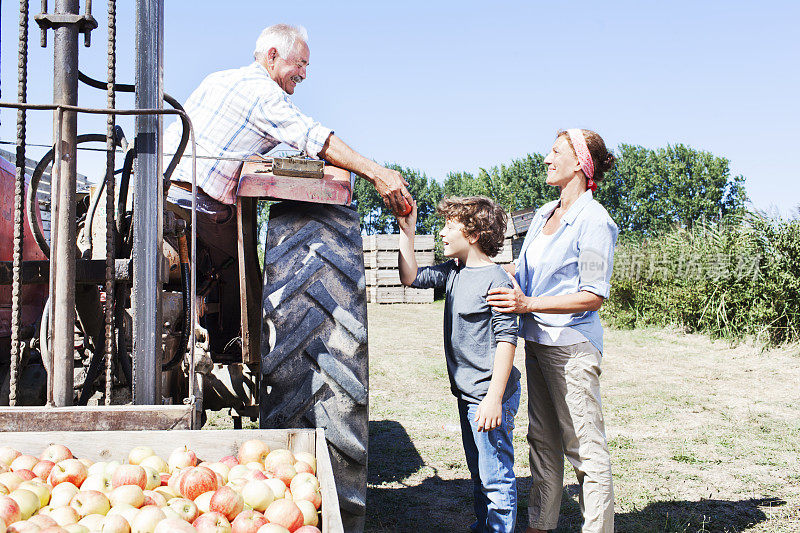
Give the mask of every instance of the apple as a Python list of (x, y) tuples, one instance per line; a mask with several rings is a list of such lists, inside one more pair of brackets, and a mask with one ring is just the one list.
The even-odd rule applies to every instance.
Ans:
[(181, 495), (189, 499), (193, 500), (202, 493), (218, 489), (218, 481), (215, 473), (204, 467), (195, 467), (190, 470), (181, 476), (179, 488)]
[(92, 514), (106, 515), (110, 509), (111, 505), (110, 501), (106, 495), (102, 492), (94, 490), (82, 490), (76, 494), (70, 502), (70, 506), (74, 508), (83, 517)]
[(269, 523), (259, 528), (258, 533), (290, 533), (288, 529), (278, 524)]
[(103, 533), (130, 533), (130, 525), (123, 515), (119, 514), (108, 514), (104, 519), (100, 531)]
[(167, 486), (160, 486), (153, 490), (160, 494), (164, 497), (167, 502), (175, 498), (180, 497), (180, 495), (176, 493), (173, 489)]
[(1, 463), (7, 466), (11, 464), (14, 459), (22, 454), (17, 450), (7, 446), (2, 446), (0, 449), (0, 463)]
[(284, 499), (277, 499), (267, 509), (264, 514), (267, 519), (270, 523), (275, 523), (283, 526), (292, 531), (303, 525), (303, 515), (301, 511), (294, 502)]
[(2, 495), (0, 498), (0, 518), (7, 524), (11, 524), (20, 520), (21, 514), (19, 504), (13, 499), (8, 496)]
[(227, 518), (221, 514), (216, 512), (208, 512), (199, 516), (192, 524), (199, 533), (231, 533), (231, 525)]
[(236, 465), (230, 469), (228, 476), (228, 480), (231, 481), (241, 478), (245, 477), (251, 470), (245, 465)]
[(295, 462), (295, 458), (291, 451), (284, 449), (277, 449), (270, 452), (264, 460), (264, 466), (269, 471), (270, 467), (280, 464), (292, 464)]
[(270, 452), (270, 448), (262, 441), (255, 439), (249, 440), (241, 444), (237, 456), (239, 464), (245, 464), (251, 462), (257, 462), (262, 464)]
[(52, 469), (48, 478), (48, 483), (54, 487), (60, 483), (69, 482), (79, 488), (88, 475), (88, 470), (86, 466), (76, 459), (66, 459), (55, 464)]
[(158, 523), (167, 518), (165, 515), (157, 506), (146, 506), (141, 508), (131, 525), (131, 533), (153, 533)]
[(145, 489), (147, 484), (147, 473), (143, 467), (136, 465), (120, 465), (114, 472), (111, 478), (112, 487), (115, 488), (125, 485), (134, 485), (138, 486), (142, 489)]
[(81, 517), (75, 509), (69, 506), (61, 506), (63, 507), (54, 508), (49, 514), (50, 518), (56, 521), (58, 525), (63, 527), (67, 525), (77, 523)]
[(55, 463), (49, 460), (40, 460), (32, 469), (33, 473), (43, 481), (47, 479)]
[(4, 485), (10, 492), (15, 489), (25, 480), (17, 474), (13, 472), (7, 472), (0, 474), (0, 484)]
[(291, 481), (297, 474), (297, 472), (292, 464), (284, 463), (279, 463), (268, 468), (267, 472), (267, 476), (271, 478), (277, 478), (284, 482), (288, 487)]
[(19, 507), (20, 511), (21, 520), (26, 520), (39, 510), (40, 506), (39, 496), (30, 490), (22, 489), (16, 489), (9, 494), (8, 497), (16, 501)]
[(92, 513), (85, 516), (78, 521), (78, 524), (82, 525), (86, 527), (91, 531), (101, 530), (103, 524), (105, 519), (105, 516), (101, 514), (96, 514)]
[(167, 505), (167, 501), (165, 497), (161, 494), (157, 492), (150, 490), (144, 490), (143, 493), (145, 499), (143, 505), (146, 506), (150, 505), (154, 505), (158, 507), (162, 507)]
[(43, 529), (49, 527), (57, 526), (57, 522), (47, 515), (37, 513), (28, 520), (28, 522), (38, 526)]
[(185, 445), (183, 448), (179, 448), (173, 451), (169, 457), (167, 462), (168, 462), (169, 471), (172, 472), (177, 469), (182, 468), (186, 468), (192, 466), (196, 466), (197, 462), (197, 455), (187, 447)]
[(316, 459), (314, 455), (308, 452), (299, 452), (294, 455), (296, 462), (302, 462), (312, 467), (313, 471), (312, 473), (316, 473)]
[(109, 497), (112, 507), (124, 503), (132, 506), (139, 509), (144, 503), (144, 497), (143, 490), (137, 485), (122, 485), (112, 490)]
[(128, 458), (128, 463), (132, 465), (140, 465), (145, 458), (156, 455), (153, 449), (147, 446), (137, 446), (130, 451)]
[(152, 490), (157, 487), (161, 486), (161, 478), (159, 472), (153, 468), (148, 466), (139, 466), (144, 469), (146, 476), (145, 490)]
[(318, 510), (321, 505), (321, 492), (319, 480), (313, 474), (307, 473), (299, 473), (291, 480), (290, 487), (293, 501), (304, 500), (310, 501)]
[(24, 482), (17, 488), (28, 490), (32, 492), (38, 496), (40, 509), (49, 503), (51, 494), (51, 489), (47, 484), (33, 480)]
[(321, 530), (319, 528), (312, 525), (304, 525), (297, 529), (294, 533), (321, 533)]
[(22, 470), (23, 469), (27, 470), (31, 470), (40, 460), (34, 456), (30, 455), (20, 455), (14, 459), (10, 465), (9, 465), (12, 471)]
[(153, 533), (195, 533), (196, 529), (189, 523), (180, 519), (168, 518), (158, 523)]
[(36, 478), (36, 474), (34, 474), (31, 470), (25, 469), (19, 469), (14, 472), (15, 473), (25, 481), (28, 481)]
[(306, 473), (315, 474), (313, 467), (307, 463), (300, 461), (296, 461), (293, 466), (298, 473)]
[(253, 509), (260, 512), (264, 512), (267, 508), (274, 500), (275, 496), (269, 485), (263, 481), (254, 480), (246, 483), (241, 490), (243, 501)]
[(106, 463), (105, 462), (104, 472), (109, 478), (113, 475), (114, 471), (122, 464), (118, 461), (114, 460), (115, 461), (110, 461)]
[(209, 509), (213, 512), (218, 512), (224, 515), (229, 521), (233, 521), (238, 514), (243, 510), (244, 503), (242, 495), (230, 487), (222, 486), (213, 493), (210, 503)]
[(74, 457), (71, 451), (66, 446), (59, 444), (52, 444), (47, 446), (38, 459), (43, 460), (48, 460), (54, 463), (57, 463), (64, 460), (73, 458)]
[(49, 505), (53, 508), (68, 506), (73, 497), (80, 491), (73, 483), (65, 482), (56, 486), (51, 489), (51, 497), (49, 503)]
[(256, 533), (260, 527), (268, 523), (267, 519), (260, 513), (252, 510), (248, 510), (240, 513), (231, 523), (232, 533)]
[(199, 515), (199, 511), (195, 502), (185, 498), (176, 498), (169, 500), (168, 507), (174, 510), (180, 518), (189, 523), (193, 522)]
[(131, 524), (138, 513), (139, 509), (129, 504), (124, 503), (120, 503), (113, 506), (109, 512), (106, 516), (111, 516), (118, 515), (124, 518), (129, 525)]
[[(9, 533), (38, 533), (42, 531), (38, 526), (27, 521), (20, 521), (9, 525), (5, 531)], [(51, 533), (52, 533), (52, 527), (47, 529), (51, 529)]]
[(268, 485), (272, 491), (275, 499), (279, 499), (284, 498), (288, 490), (287, 486), (280, 480), (275, 478), (264, 480), (264, 483)]
[(303, 518), (303, 525), (317, 526), (319, 522), (318, 521), (318, 516), (317, 509), (312, 502), (305, 500), (296, 501), (295, 499), (295, 503), (301, 511)]
[(215, 491), (209, 491), (198, 496), (194, 501), (200, 513), (206, 513), (210, 511), (210, 503), (212, 498)]
[(93, 490), (107, 493), (111, 491), (112, 489), (111, 479), (107, 476), (103, 474), (89, 474), (81, 486), (81, 490)]
[(153, 468), (156, 472), (161, 473), (169, 473), (169, 467), (166, 461), (165, 461), (160, 457), (156, 455), (152, 455), (147, 457), (139, 463), (140, 466)]
[(232, 468), (237, 465), (239, 464), (239, 462), (237, 458), (231, 455), (230, 455), (223, 457), (219, 462), (224, 464), (230, 468)]
[(223, 480), (223, 484), (227, 483), (230, 470), (228, 466), (220, 462), (215, 463), (209, 463), (207, 466), (209, 469), (221, 476)]

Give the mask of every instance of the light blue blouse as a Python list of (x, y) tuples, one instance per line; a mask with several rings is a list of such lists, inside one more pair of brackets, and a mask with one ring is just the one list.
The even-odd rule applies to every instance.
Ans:
[[(541, 231), (548, 219), (559, 204), (558, 200), (546, 204), (539, 209), (534, 216), (520, 251), (515, 277), (526, 296), (551, 296), (573, 294), (585, 290), (605, 298), (609, 296), (615, 246), (618, 234), (618, 228), (603, 206), (593, 199), (592, 192), (588, 190), (579, 197), (562, 217), (560, 225), (539, 258), (532, 264), (526, 256), (526, 250)], [(564, 314), (530, 313), (521, 315), (519, 335), (524, 337), (526, 329), (531, 329), (530, 320), (545, 326), (571, 328), (579, 332), (602, 353), (603, 349), (603, 332), (598, 313), (594, 310), (581, 313)]]

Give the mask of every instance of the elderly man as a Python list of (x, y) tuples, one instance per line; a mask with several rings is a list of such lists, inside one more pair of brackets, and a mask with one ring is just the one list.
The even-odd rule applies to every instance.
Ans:
[[(388, 207), (397, 213), (403, 212), (412, 198), (400, 173), (382, 166), (359, 154), (327, 128), (301, 112), (288, 98), (306, 77), (310, 53), (305, 29), (278, 23), (264, 29), (257, 40), (252, 64), (238, 69), (217, 72), (209, 75), (191, 95), (185, 105), (196, 132), (198, 155), (211, 157), (197, 160), (198, 185), (206, 195), (224, 204), (234, 205), (242, 159), (256, 153), (265, 154), (281, 142), (355, 173), (372, 183)], [(180, 123), (176, 121), (166, 131), (164, 147), (166, 153), (173, 153), (177, 148), (181, 132)], [(190, 159), (185, 155), (171, 178), (176, 181), (186, 183), (191, 181)]]

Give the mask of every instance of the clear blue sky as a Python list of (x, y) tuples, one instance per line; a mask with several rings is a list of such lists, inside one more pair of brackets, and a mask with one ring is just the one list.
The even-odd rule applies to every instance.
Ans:
[[(746, 188), (757, 209), (777, 208), (785, 216), (800, 204), (800, 173), (797, 168), (800, 134), (800, 45), (796, 23), (800, 22), (800, 3), (793, 1), (676, 1), (472, 2), (355, 2), (171, 1), (166, 6), (164, 89), (183, 102), (207, 73), (250, 63), (254, 41), (263, 27), (278, 21), (304, 25), (310, 33), (311, 61), (308, 79), (298, 87), (293, 99), (300, 108), (334, 130), (357, 150), (380, 162), (394, 162), (419, 169), (440, 181), (452, 170), (475, 171), (535, 152), (547, 152), (557, 129), (578, 126), (597, 130), (612, 148), (623, 142), (654, 148), (681, 142), (730, 159), (733, 173), (747, 176)], [(2, 2), (2, 100), (16, 100), (17, 2)], [(49, 49), (39, 49), (39, 31), (33, 24), (30, 39), (31, 61), (29, 101), (52, 102), (52, 37)], [(122, 0), (119, 4), (118, 81), (133, 82), (134, 2)], [(93, 33), (93, 48), (80, 48), (81, 68), (94, 77), (105, 78), (105, 1), (93, 2), (100, 28)], [(51, 143), (50, 116), (42, 112), (30, 117), (29, 141)], [(6, 110), (1, 113), (0, 139), (14, 139), (15, 114)], [(104, 106), (105, 93), (81, 86), (81, 104)], [(80, 118), (80, 132), (105, 132), (104, 118)], [(96, 178), (101, 159), (81, 155), (80, 170)], [(120, 97), (118, 107), (132, 106), (132, 97)], [(131, 138), (132, 122), (121, 122)], [(32, 12), (38, 12), (39, 2), (31, 2)]]

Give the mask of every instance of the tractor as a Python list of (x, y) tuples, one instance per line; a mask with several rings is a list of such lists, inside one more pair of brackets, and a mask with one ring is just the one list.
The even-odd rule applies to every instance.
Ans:
[[(56, 0), (53, 14), (44, 11), (35, 17), (43, 33), (54, 32), (54, 104), (26, 104), (23, 91), (19, 103), (0, 102), (0, 107), (18, 109), (17, 161), (0, 160), (0, 402), (10, 407), (0, 410), (0, 429), (9, 430), (40, 423), (52, 428), (75, 423), (67, 409), (84, 406), (81, 418), (93, 408), (131, 406), (91, 418), (93, 424), (156, 429), (202, 426), (207, 412), (228, 409), (239, 429), (244, 419), (257, 420), (260, 428), (325, 427), (346, 532), (364, 529), (368, 422), (366, 294), (359, 216), (352, 206), (352, 175), (347, 171), (301, 156), (282, 158), (260, 153), (243, 162), (236, 205), (222, 208), (197, 201), (196, 191), (169, 181), (179, 157), (191, 157), (191, 123), (178, 102), (162, 91), (159, 49), (163, 46), (163, 0), (136, 0), (137, 83), (127, 86), (114, 80), (115, 32), (109, 31), (109, 77), (103, 82), (79, 72), (77, 45), (79, 32), (88, 37), (97, 24), (90, 11), (80, 14), (77, 0)], [(54, 146), (29, 172), (25, 170), (25, 114), (39, 110), (54, 110)], [(108, 165), (96, 173), (100, 183), (84, 195), (75, 188), (75, 161), (83, 144), (105, 142)], [(203, 210), (213, 219), (236, 219), (237, 241), (228, 254), (193, 225), (193, 212)], [(179, 116), (185, 129), (181, 147), (162, 171), (160, 147), (161, 117), (169, 113)], [(77, 83), (107, 91), (109, 105), (104, 109), (82, 108), (77, 101)], [(36, 192), (51, 176), (52, 226), (50, 240), (44, 234)], [(76, 116), (82, 112), (107, 115), (108, 131), (78, 134)], [(262, 264), (259, 259), (258, 214), (261, 200), (270, 200)], [(119, 115), (136, 115), (136, 130), (130, 144), (113, 118)], [(136, 109), (122, 110), (114, 108), (114, 94), (123, 91), (136, 93)], [(116, 3), (109, 0), (109, 30), (115, 26)], [(152, 406), (150, 414), (133, 411), (140, 406)], [(28, 68), (21, 45), (21, 67)], [(24, 1), (21, 20), (28, 17)]]

